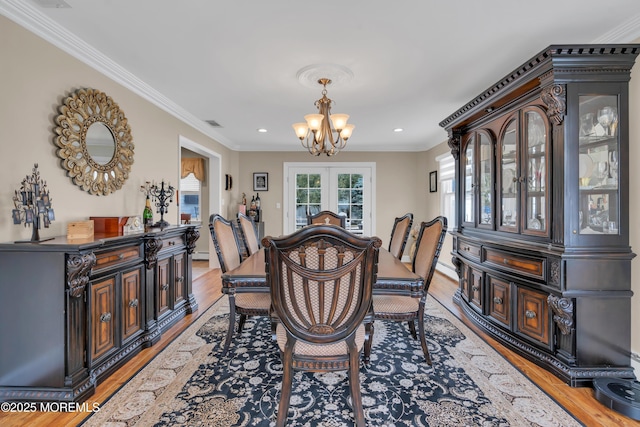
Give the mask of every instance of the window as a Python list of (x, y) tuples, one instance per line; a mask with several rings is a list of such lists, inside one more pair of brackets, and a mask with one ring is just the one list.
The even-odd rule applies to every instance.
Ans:
[(191, 214), (191, 221), (200, 221), (201, 195), (201, 183), (191, 172), (188, 176), (180, 180), (180, 214)]
[(439, 164), (439, 173), (440, 183), (439, 183), (441, 198), (441, 214), (446, 217), (450, 229), (454, 227), (456, 223), (455, 196), (455, 160), (451, 154), (445, 154), (436, 158)]

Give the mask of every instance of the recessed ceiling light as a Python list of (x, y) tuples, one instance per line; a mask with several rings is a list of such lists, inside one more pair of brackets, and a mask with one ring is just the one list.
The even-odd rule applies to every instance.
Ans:
[(402, 128), (394, 128), (393, 131), (396, 132), (403, 132), (404, 129)]
[(260, 133), (266, 133), (267, 131), (267, 129), (263, 128), (259, 128), (256, 130)]

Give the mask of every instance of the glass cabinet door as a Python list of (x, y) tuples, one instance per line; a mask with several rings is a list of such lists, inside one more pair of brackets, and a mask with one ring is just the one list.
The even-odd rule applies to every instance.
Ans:
[(463, 218), (464, 222), (475, 225), (475, 218), (474, 214), (475, 210), (475, 169), (474, 165), (475, 159), (475, 139), (473, 134), (468, 140), (464, 153), (463, 165), (464, 167), (464, 186), (463, 193), (464, 201), (463, 212), (464, 210)]
[(523, 165), (527, 168), (520, 174), (527, 177), (522, 181), (527, 183), (524, 189), (526, 196), (524, 200), (526, 216), (524, 224), (525, 234), (547, 235), (549, 217), (548, 206), (548, 184), (547, 161), (548, 157), (547, 124), (542, 112), (533, 108), (523, 110), (523, 116), (525, 145)]
[(617, 95), (584, 95), (579, 97), (579, 147), (578, 170), (580, 203), (579, 216), (580, 234), (609, 234), (618, 235), (620, 222), (619, 189), (620, 180), (618, 171), (619, 151), (618, 115), (619, 109), (619, 100)]
[(514, 117), (507, 125), (500, 138), (499, 147), (500, 160), (499, 167), (500, 176), (499, 195), (499, 229), (513, 232), (518, 230), (519, 220), (519, 189), (518, 146), (517, 121)]
[(485, 132), (478, 132), (479, 150), (479, 154), (478, 158), (479, 162), (478, 169), (479, 175), (479, 205), (480, 209), (479, 216), (479, 225), (484, 226), (493, 226), (493, 220), (493, 152), (491, 139)]

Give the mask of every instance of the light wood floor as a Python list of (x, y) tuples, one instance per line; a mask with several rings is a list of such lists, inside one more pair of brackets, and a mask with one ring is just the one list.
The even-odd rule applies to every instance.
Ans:
[[(593, 398), (593, 389), (588, 387), (571, 388), (551, 374), (505, 348), (465, 319), (458, 308), (451, 300), (456, 288), (456, 282), (436, 272), (429, 293), (439, 301), (456, 316), (460, 318), (473, 330), (498, 351), (516, 367), (588, 427), (607, 426), (640, 426), (640, 423), (607, 408)], [(220, 270), (208, 270), (208, 261), (195, 261), (194, 266), (194, 276), (201, 274), (193, 283), (193, 291), (199, 306), (198, 312), (187, 316), (163, 334), (160, 341), (155, 345), (142, 351), (112, 375), (97, 386), (96, 393), (87, 400), (90, 407), (94, 402), (100, 404), (104, 402), (151, 360), (221, 296)], [(76, 426), (89, 414), (85, 413), (38, 413), (0, 413), (0, 425), (4, 427), (11, 426), (21, 427), (26, 426)]]

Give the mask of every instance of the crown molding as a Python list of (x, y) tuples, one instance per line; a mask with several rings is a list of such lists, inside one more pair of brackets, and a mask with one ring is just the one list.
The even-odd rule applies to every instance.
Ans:
[(0, 13), (11, 20), (99, 72), (145, 99), (178, 119), (228, 148), (238, 151), (239, 147), (217, 132), (208, 124), (187, 111), (169, 99), (121, 66), (96, 49), (43, 14), (36, 8), (24, 0), (0, 0)]
[(639, 38), (640, 38), (640, 14), (637, 14), (601, 36), (593, 41), (594, 44), (626, 43), (630, 43)]

